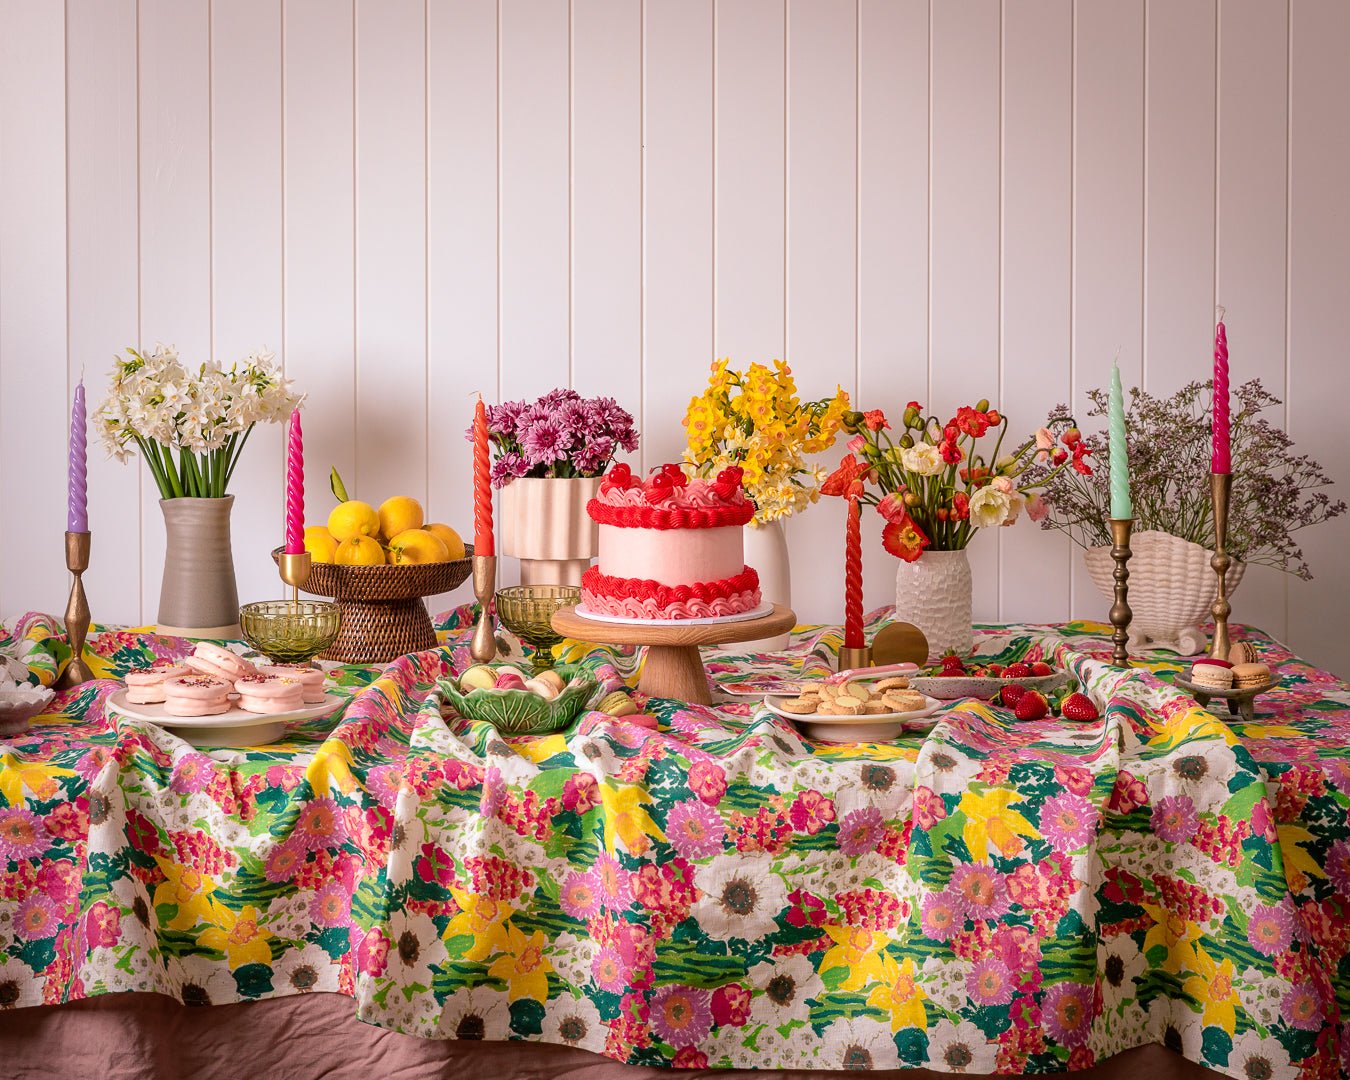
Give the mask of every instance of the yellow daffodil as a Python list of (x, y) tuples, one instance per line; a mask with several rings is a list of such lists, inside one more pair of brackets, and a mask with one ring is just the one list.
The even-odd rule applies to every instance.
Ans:
[(872, 990), (867, 999), (869, 1005), (890, 1013), (892, 1033), (898, 1032), (901, 1028), (914, 1027), (926, 1030), (928, 1025), (926, 1010), (923, 1003), (927, 998), (927, 994), (917, 982), (913, 958), (906, 957), (898, 966), (890, 956), (883, 956), (881, 983)]
[(650, 795), (639, 785), (628, 785), (617, 789), (608, 780), (600, 782), (599, 791), (603, 807), (606, 850), (612, 856), (615, 852), (615, 838), (621, 839), (629, 853), (640, 854), (647, 850), (651, 837), (664, 840), (664, 834), (641, 804), (652, 802)]
[(475, 941), (463, 955), (465, 960), (480, 961), (501, 948), (504, 937), (503, 923), (515, 912), (505, 903), (459, 889), (452, 886), (449, 890), (461, 911), (451, 918), (442, 936), (445, 940), (464, 935), (471, 935)]
[(1022, 837), (1036, 839), (1041, 835), (1027, 818), (1015, 810), (1010, 809), (1010, 804), (1022, 801), (1022, 796), (1010, 790), (999, 788), (981, 794), (968, 790), (963, 794), (958, 808), (967, 818), (962, 834), (972, 858), (978, 862), (986, 862), (991, 843), (1006, 859), (1015, 855), (1025, 847)]
[(1194, 707), (1179, 711), (1160, 721), (1146, 720), (1155, 734), (1148, 742), (1149, 747), (1172, 748), (1188, 740), (1216, 738), (1231, 746), (1238, 743), (1238, 738), (1227, 725), (1199, 707)]
[(1299, 737), (1304, 734), (1299, 729), (1289, 725), (1242, 724), (1242, 738), (1261, 739), (1286, 739)]
[(273, 934), (259, 925), (260, 914), (257, 908), (246, 904), (237, 915), (222, 905), (217, 904), (214, 925), (201, 931), (198, 937), (199, 944), (224, 953), (231, 971), (249, 963), (271, 964), (272, 952), (269, 940)]
[(1234, 986), (1235, 969), (1231, 960), (1225, 959), (1217, 965), (1202, 946), (1197, 945), (1194, 954), (1194, 974), (1183, 981), (1183, 991), (1202, 1006), (1202, 1025), (1218, 1025), (1231, 1037), (1235, 1031), (1235, 1006), (1241, 1002)]
[(24, 762), (12, 753), (0, 754), (0, 793), (10, 806), (21, 806), (23, 802), (23, 791), (26, 787), (39, 802), (49, 800), (58, 792), (57, 778), (75, 775), (73, 771), (45, 762)]
[(849, 971), (839, 988), (847, 991), (856, 991), (873, 981), (885, 982), (886, 970), (882, 950), (888, 941), (883, 934), (856, 927), (827, 925), (822, 928), (835, 944), (824, 954), (819, 970), (822, 975), (833, 968), (843, 966)]
[(338, 739), (329, 737), (322, 744), (306, 770), (306, 777), (316, 795), (326, 795), (334, 785), (340, 792), (349, 793), (356, 788), (356, 780), (351, 770), (354, 763), (350, 748)]
[(507, 923), (501, 947), (503, 953), (488, 967), (488, 974), (506, 982), (509, 1002), (528, 997), (543, 1005), (548, 996), (547, 974), (554, 969), (543, 951), (546, 939), (543, 930), (537, 930), (528, 938), (512, 924)]
[(1164, 908), (1160, 904), (1145, 902), (1141, 906), (1155, 923), (1147, 932), (1141, 950), (1146, 954), (1160, 944), (1167, 950), (1163, 963), (1164, 970), (1174, 973), (1194, 966), (1194, 950), (1191, 944), (1204, 936), (1198, 924), (1187, 919), (1180, 913)]
[(563, 735), (559, 734), (541, 738), (526, 740), (512, 741), (511, 745), (519, 755), (535, 763), (542, 762), (567, 749), (566, 739)]
[(172, 905), (177, 908), (176, 915), (166, 924), (169, 929), (182, 930), (194, 926), (198, 921), (217, 922), (216, 910), (223, 910), (212, 895), (217, 885), (212, 879), (193, 869), (160, 856), (155, 856), (155, 860), (166, 879), (157, 886), (153, 899), (153, 906)]

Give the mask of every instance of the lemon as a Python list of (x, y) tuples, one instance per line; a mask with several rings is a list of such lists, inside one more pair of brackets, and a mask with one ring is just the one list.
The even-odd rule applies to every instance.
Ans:
[(465, 545), (459, 534), (450, 526), (440, 523), (433, 523), (425, 526), (425, 530), (438, 537), (445, 545), (448, 551), (448, 559), (453, 561), (463, 558), (465, 554)]
[(385, 500), (381, 505), (378, 512), (381, 534), (387, 541), (408, 530), (421, 529), (424, 522), (423, 508), (417, 500), (406, 496), (396, 496)]
[(327, 524), (330, 535), (340, 543), (359, 537), (375, 537), (380, 531), (380, 518), (372, 506), (359, 500), (350, 500), (339, 505), (330, 513)]
[(368, 536), (356, 536), (339, 544), (336, 549), (335, 562), (339, 565), (383, 565), (385, 561), (384, 551), (376, 540)]
[(313, 562), (322, 563), (334, 563), (337, 543), (326, 527), (317, 525), (306, 527), (304, 531), (304, 547), (311, 555)]
[(407, 529), (389, 541), (390, 562), (395, 565), (421, 564), (448, 561), (448, 552), (446, 546), (438, 537), (425, 529)]

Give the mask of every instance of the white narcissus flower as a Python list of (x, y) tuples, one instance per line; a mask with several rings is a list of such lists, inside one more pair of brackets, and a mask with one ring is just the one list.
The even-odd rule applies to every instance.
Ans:
[(901, 464), (908, 470), (923, 476), (933, 476), (943, 471), (944, 463), (937, 447), (927, 443), (919, 443), (915, 447), (901, 449)]
[(991, 485), (980, 489), (971, 497), (969, 505), (970, 519), (975, 526), (983, 528), (1000, 526), (1007, 520), (1011, 509), (1009, 497)]

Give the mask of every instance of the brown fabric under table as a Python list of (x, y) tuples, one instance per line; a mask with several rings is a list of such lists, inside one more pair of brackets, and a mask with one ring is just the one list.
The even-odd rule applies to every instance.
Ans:
[[(530, 1042), (476, 1043), (420, 1039), (361, 1023), (348, 997), (323, 993), (201, 1008), (185, 1007), (169, 997), (150, 994), (109, 994), (64, 1005), (0, 1011), (0, 1076), (13, 1080), (50, 1077), (65, 1080), (416, 1080), (435, 1077), (466, 1077), (472, 1080), (651, 1080), (703, 1077), (715, 1080), (822, 1080), (840, 1075), (835, 1072), (710, 1070), (680, 1071), (624, 1065), (584, 1050)], [(1156, 1045), (1123, 1053), (1092, 1069), (1075, 1074), (1085, 1080), (1206, 1080), (1220, 1076)], [(937, 1080), (948, 1075), (922, 1069), (884, 1073), (905, 1080)]]

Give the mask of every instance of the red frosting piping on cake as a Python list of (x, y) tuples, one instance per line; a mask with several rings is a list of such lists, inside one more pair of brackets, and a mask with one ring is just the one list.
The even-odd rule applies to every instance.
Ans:
[(753, 517), (756, 509), (752, 503), (712, 507), (667, 508), (655, 505), (639, 506), (615, 506), (593, 498), (587, 505), (588, 516), (599, 524), (625, 528), (647, 528), (660, 530), (679, 529), (703, 529), (746, 525)]
[(602, 573), (594, 565), (583, 573), (581, 586), (584, 592), (601, 599), (623, 601), (627, 600), (652, 601), (661, 608), (698, 601), (709, 604), (741, 595), (759, 589), (758, 573), (747, 565), (740, 574), (715, 581), (676, 586), (666, 586), (654, 580), (611, 576)]

